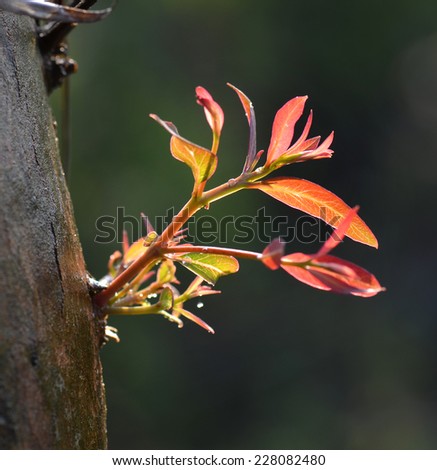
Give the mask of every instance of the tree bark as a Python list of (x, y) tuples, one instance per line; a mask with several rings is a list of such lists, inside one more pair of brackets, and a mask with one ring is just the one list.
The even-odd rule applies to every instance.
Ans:
[(95, 319), (87, 283), (87, 276), (73, 215), (72, 207), (61, 165), (53, 119), (48, 103), (42, 74), (41, 59), (36, 42), (35, 23), (31, 18), (0, 12), (0, 384), (0, 449), (100, 449), (106, 447), (106, 408), (99, 352), (99, 322)]

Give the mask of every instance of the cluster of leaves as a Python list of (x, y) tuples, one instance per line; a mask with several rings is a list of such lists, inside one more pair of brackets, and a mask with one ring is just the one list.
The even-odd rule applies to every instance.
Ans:
[[(301, 135), (293, 142), (295, 125), (302, 116), (307, 96), (296, 97), (287, 102), (277, 113), (274, 120), (270, 142), (264, 165), (259, 164), (264, 151), (256, 151), (256, 121), (253, 105), (246, 95), (234, 86), (229, 85), (236, 93), (242, 104), (249, 124), (249, 145), (242, 172), (239, 176), (209, 190), (204, 187), (217, 168), (219, 143), (225, 116), (220, 106), (204, 88), (196, 87), (197, 103), (203, 107), (207, 121), (212, 131), (212, 149), (204, 148), (182, 137), (173, 123), (161, 119), (155, 114), (149, 115), (171, 134), (170, 149), (173, 157), (189, 166), (193, 174), (194, 184), (190, 199), (161, 234), (157, 234), (147, 222), (147, 236), (130, 245), (125, 236), (122, 252), (115, 252), (109, 260), (108, 286), (94, 298), (103, 314), (160, 314), (182, 327), (182, 317), (193, 321), (212, 333), (212, 328), (184, 307), (185, 302), (196, 297), (219, 293), (211, 288), (221, 276), (238, 272), (238, 257), (259, 261), (272, 270), (281, 268), (298, 280), (313, 287), (327, 291), (364, 297), (374, 296), (383, 289), (373, 275), (359, 266), (329, 254), (345, 237), (376, 248), (378, 244), (374, 235), (357, 213), (358, 208), (351, 208), (333, 193), (314, 183), (300, 178), (288, 177), (267, 178), (271, 173), (285, 165), (331, 157), (333, 152), (330, 148), (333, 138), (333, 132), (322, 142), (320, 136), (308, 138), (313, 116), (310, 112)], [(336, 229), (316, 254), (296, 253), (285, 255), (283, 243), (277, 238), (260, 253), (221, 247), (192, 245), (183, 242), (183, 226), (195, 213), (215, 201), (244, 189), (257, 189), (294, 208), (321, 219)], [(176, 274), (176, 265), (182, 265), (197, 276), (185, 291), (180, 292)]]

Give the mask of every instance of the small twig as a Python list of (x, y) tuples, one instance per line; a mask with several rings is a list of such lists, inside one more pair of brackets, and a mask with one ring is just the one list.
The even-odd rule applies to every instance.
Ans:
[[(55, 21), (69, 23), (76, 23), (95, 22), (101, 20), (113, 10), (110, 8), (104, 10), (88, 12), (83, 8), (77, 8), (66, 6), (62, 6), (55, 3), (49, 2), (42, 0), (0, 0), (0, 8), (4, 10), (19, 14), (30, 16), (34, 18), (49, 21)], [(96, 0), (91, 0), (93, 5)], [(91, 3), (87, 1), (86, 4)]]
[[(53, 50), (55, 46), (63, 41), (78, 24), (81, 21), (76, 21), (57, 23), (47, 32), (40, 36), (39, 45), (42, 55), (46, 54)], [(98, 12), (92, 12), (86, 11), (96, 3), (96, 0), (79, 0), (74, 2), (73, 1), (73, 6), (68, 8), (74, 8), (76, 10), (83, 10), (83, 14), (92, 14), (106, 12), (100, 18), (95, 20), (96, 21), (105, 17), (112, 11), (112, 7)]]
[(223, 247), (205, 246), (177, 246), (173, 247), (161, 248), (162, 253), (174, 254), (181, 253), (181, 254), (188, 253), (202, 253), (224, 255), (237, 257), (245, 259), (259, 260), (263, 257), (262, 253)]

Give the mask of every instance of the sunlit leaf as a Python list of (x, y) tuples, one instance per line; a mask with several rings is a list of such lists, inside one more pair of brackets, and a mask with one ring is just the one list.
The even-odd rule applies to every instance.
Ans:
[[(328, 224), (337, 228), (341, 221), (350, 211), (350, 207), (346, 204), (337, 196), (331, 192), (316, 184), (299, 178), (279, 177), (251, 184), (247, 187), (254, 189), (258, 189), (291, 207), (300, 210), (324, 221)], [(374, 235), (361, 218), (355, 214), (350, 225), (345, 234), (353, 240), (378, 248), (378, 243)]]
[(182, 308), (178, 307), (172, 311), (179, 314), (183, 316), (197, 324), (209, 332), (209, 333), (213, 334), (215, 333), (213, 329), (205, 322), (201, 319), (192, 313)]
[(312, 110), (311, 110), (308, 117), (303, 131), (301, 135), (295, 142), (292, 147), (296, 147), (299, 148), (306, 140), (310, 131), (313, 119), (313, 114)]
[(283, 269), (298, 280), (315, 288), (341, 294), (348, 294), (361, 297), (371, 297), (384, 290), (374, 276), (364, 269), (348, 261), (329, 255), (320, 256), (316, 259), (302, 253), (296, 253), (283, 257), (281, 264)]
[(127, 231), (125, 230), (123, 230), (122, 246), (123, 254), (126, 254), (128, 250), (130, 245)]
[(275, 164), (281, 166), (285, 164), (297, 162), (302, 162), (327, 158), (332, 158), (333, 150), (329, 148), (334, 138), (334, 132), (331, 132), (325, 140), (319, 145), (320, 140), (320, 136), (315, 137), (301, 142), (298, 141), (294, 144), (280, 157), (276, 160)]
[(251, 101), (249, 99), (244, 93), (234, 86), (229, 83), (228, 82), (228, 86), (232, 88), (237, 94), (241, 102), (245, 112), (248, 121), (249, 127), (249, 144), (248, 153), (244, 165), (243, 172), (247, 172), (252, 171), (256, 164), (259, 159), (256, 153), (256, 121), (254, 108)]
[(148, 248), (145, 244), (145, 242), (144, 238), (140, 238), (140, 239), (130, 245), (130, 246), (124, 256), (123, 261), (125, 265), (129, 264), (146, 252)]
[(201, 285), (193, 294), (190, 298), (208, 296), (208, 295), (212, 295), (221, 294), (221, 291), (212, 289), (210, 286), (206, 285)]
[(294, 130), (296, 123), (300, 118), (302, 116), (307, 96), (303, 96), (299, 97), (296, 97), (286, 103), (276, 114), (273, 125), (271, 139), (267, 154), (267, 160), (266, 164), (269, 165), (286, 152), (290, 145), (294, 134)]
[(215, 172), (217, 165), (217, 157), (208, 150), (179, 137), (173, 136), (170, 143), (171, 152), (174, 158), (187, 164), (192, 170), (195, 181), (197, 184), (208, 180)]
[(182, 295), (179, 296), (177, 300), (178, 303), (182, 303), (188, 300), (196, 297), (200, 297), (208, 295), (219, 294), (221, 293), (221, 291), (213, 290), (210, 286), (202, 284), (204, 281), (203, 277), (197, 276), (192, 282)]
[(215, 172), (217, 165), (217, 156), (207, 149), (197, 145), (180, 136), (176, 127), (173, 123), (163, 120), (154, 114), (150, 114), (150, 117), (158, 123), (173, 136), (170, 143), (171, 151), (172, 155), (178, 160), (183, 162), (189, 166), (192, 170), (196, 184), (202, 183), (210, 178)]
[(159, 305), (161, 309), (166, 311), (167, 310), (171, 309), (173, 307), (174, 299), (172, 290), (168, 287), (165, 287), (162, 291), (159, 300)]
[(164, 284), (169, 283), (174, 281), (175, 279), (176, 268), (174, 264), (171, 260), (164, 260), (160, 265), (157, 274), (157, 280), (160, 284)]
[(141, 212), (141, 218), (144, 226), (146, 230), (146, 234), (148, 235), (153, 232), (156, 233), (156, 232), (153, 227), (153, 226), (150, 221), (148, 216)]
[(212, 285), (216, 283), (219, 277), (237, 272), (239, 268), (239, 263), (234, 257), (230, 256), (205, 253), (188, 253), (177, 258), (177, 261), (181, 262), (185, 267)]
[(283, 243), (280, 238), (276, 238), (263, 250), (262, 255), (261, 261), (271, 270), (275, 270), (281, 267), (281, 258), (283, 257), (285, 248)]
[(204, 107), (205, 115), (209, 125), (216, 136), (219, 137), (224, 123), (224, 114), (222, 109), (218, 103), (214, 100), (209, 92), (204, 88), (199, 86), (195, 88), (196, 94), (197, 103)]
[(336, 247), (343, 239), (347, 231), (352, 223), (354, 218), (358, 211), (359, 207), (357, 205), (346, 214), (346, 215), (320, 249), (314, 256), (314, 258), (326, 255)]

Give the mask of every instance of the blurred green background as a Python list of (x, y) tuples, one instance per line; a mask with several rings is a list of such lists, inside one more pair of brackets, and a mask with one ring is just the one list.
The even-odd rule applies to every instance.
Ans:
[[(435, 267), (437, 151), (437, 4), (434, 0), (400, 1), (268, 1), (132, 0), (119, 2), (113, 14), (101, 24), (80, 26), (71, 36), (71, 52), (81, 69), (72, 79), (73, 159), (70, 186), (88, 270), (97, 277), (103, 276), (109, 255), (119, 247), (94, 243), (96, 219), (103, 214), (115, 216), (117, 207), (125, 207), (126, 213), (137, 217), (142, 210), (153, 218), (185, 203), (191, 188), (191, 171), (169, 155), (169, 135), (146, 116), (151, 112), (176, 123), (184, 136), (208, 146), (210, 137), (201, 109), (194, 102), (194, 86), (204, 85), (224, 108), (226, 117), (216, 183), (239, 174), (247, 147), (247, 124), (235, 94), (224, 84), (229, 81), (241, 89), (254, 101), (258, 124), (258, 148), (267, 148), (273, 116), (282, 103), (296, 95), (308, 94), (315, 114), (312, 136), (336, 131), (334, 159), (287, 167), (283, 174), (302, 176), (333, 190), (351, 205), (361, 204), (361, 215), (380, 239), (379, 251), (348, 241), (335, 252), (367, 268), (389, 289), (373, 299), (348, 298), (317, 291), (301, 284), (283, 272), (271, 272), (256, 264), (241, 262), (240, 274), (219, 280), (222, 295), (206, 298), (202, 317), (217, 330), (213, 337), (191, 323), (180, 330), (160, 317), (112, 318), (110, 323), (118, 328), (122, 343), (106, 345), (102, 352), (108, 403), (109, 447), (114, 449), (299, 448), (435, 448), (437, 441), (437, 314), (435, 306)], [(263, 195), (251, 192), (220, 201), (210, 209), (210, 216), (253, 214), (264, 205), (269, 215), (290, 215), (292, 222), (301, 214)], [(287, 251), (308, 251), (312, 248), (290, 243)], [(248, 249), (262, 249), (263, 243), (254, 241)]]

